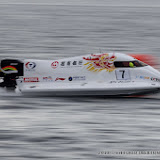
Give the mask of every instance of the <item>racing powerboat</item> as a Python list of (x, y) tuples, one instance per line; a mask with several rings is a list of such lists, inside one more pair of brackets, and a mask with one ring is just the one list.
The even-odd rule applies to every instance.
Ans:
[(48, 60), (26, 59), (21, 60), (19, 59), (11, 59), (5, 58), (1, 60), (0, 69), (1, 70), (0, 75), (3, 79), (3, 81), (0, 86), (6, 88), (17, 88), (22, 94), (33, 95), (41, 95), (64, 96), (123, 96), (138, 95), (142, 95), (160, 92), (160, 72), (149, 65), (139, 60), (132, 57), (132, 56), (121, 53), (100, 53), (96, 54), (92, 54), (88, 55), (62, 59), (58, 60)]

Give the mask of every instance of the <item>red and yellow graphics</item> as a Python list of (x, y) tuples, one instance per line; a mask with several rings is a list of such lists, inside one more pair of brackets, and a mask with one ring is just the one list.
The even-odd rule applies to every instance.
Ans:
[(2, 68), (2, 70), (7, 71), (17, 71), (17, 69), (15, 67), (11, 66), (6, 66)]
[(97, 55), (93, 54), (89, 57), (85, 58), (87, 57), (83, 57), (84, 60), (89, 61), (83, 65), (86, 65), (88, 70), (94, 72), (99, 72), (105, 70), (108, 72), (112, 72), (115, 68), (113, 63), (116, 58), (117, 58), (114, 54), (111, 56), (108, 55), (110, 54), (104, 53), (105, 54)]

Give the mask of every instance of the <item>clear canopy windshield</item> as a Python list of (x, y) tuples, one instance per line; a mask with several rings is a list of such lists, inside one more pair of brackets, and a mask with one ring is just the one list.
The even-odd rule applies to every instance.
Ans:
[(125, 67), (143, 67), (148, 65), (140, 61), (136, 60), (134, 61), (115, 61), (114, 64), (116, 68)]

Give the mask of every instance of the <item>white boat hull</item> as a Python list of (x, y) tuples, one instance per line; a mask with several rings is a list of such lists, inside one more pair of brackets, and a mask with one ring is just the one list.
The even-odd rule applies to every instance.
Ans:
[(100, 83), (84, 84), (78, 84), (72, 85), (72, 86), (68, 84), (52, 86), (48, 84), (49, 85), (43, 84), (35, 84), (23, 86), (21, 89), (22, 94), (27, 95), (38, 95), (49, 96), (47, 95), (54, 96), (122, 96), (137, 95), (141, 95), (159, 92), (160, 88), (160, 86), (155, 84), (146, 83), (138, 82), (140, 83), (131, 82), (133, 83), (125, 84), (104, 84)]

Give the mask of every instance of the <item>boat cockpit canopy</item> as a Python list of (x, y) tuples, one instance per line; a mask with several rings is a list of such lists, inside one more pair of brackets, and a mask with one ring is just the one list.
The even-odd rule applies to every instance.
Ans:
[(116, 68), (127, 67), (133, 68), (138, 67), (143, 67), (148, 65), (140, 61), (136, 60), (133, 61), (116, 61), (115, 60), (114, 65)]

